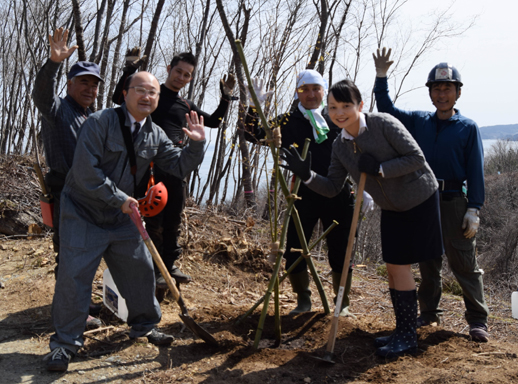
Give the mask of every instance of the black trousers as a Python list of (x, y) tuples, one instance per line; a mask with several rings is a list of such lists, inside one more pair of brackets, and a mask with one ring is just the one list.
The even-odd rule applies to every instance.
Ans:
[(168, 201), (162, 212), (155, 216), (145, 218), (146, 226), (147, 231), (168, 270), (171, 270), (175, 262), (181, 255), (182, 249), (178, 242), (180, 234), (181, 219), (181, 215), (184, 208), (186, 195), (185, 191), (186, 181), (165, 173), (155, 167), (155, 179), (156, 183), (163, 182), (168, 192)]
[[(295, 206), (298, 211), (306, 240), (308, 245), (315, 226), (319, 220), (321, 220), (325, 231), (335, 219), (339, 224), (328, 235), (326, 239), (328, 250), (328, 257), (329, 263), (333, 272), (342, 273), (354, 207), (354, 199), (350, 192), (349, 188), (345, 187), (338, 195), (332, 198), (327, 198), (312, 191), (304, 185), (300, 185), (299, 195), (302, 199), (296, 202)], [(298, 259), (301, 254), (300, 252), (292, 252), (291, 248), (301, 249), (299, 240), (293, 219), (290, 219), (287, 236), (286, 251), (284, 255), (286, 262), (286, 270)], [(302, 272), (307, 269), (307, 263), (303, 259), (294, 269), (292, 273)]]

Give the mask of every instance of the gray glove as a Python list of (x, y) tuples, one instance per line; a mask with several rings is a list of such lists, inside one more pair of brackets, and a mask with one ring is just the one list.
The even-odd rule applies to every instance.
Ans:
[(374, 61), (376, 70), (376, 77), (387, 77), (387, 75), (389, 68), (393, 63), (393, 61), (390, 61), (391, 49), (389, 49), (387, 53), (385, 46), (380, 53), (380, 49), (377, 49), (377, 54), (373, 54)]
[(281, 148), (282, 153), (280, 158), (286, 162), (287, 165), (279, 164), (282, 168), (287, 169), (291, 171), (303, 181), (308, 181), (311, 177), (311, 152), (308, 152), (305, 160), (303, 160), (295, 147), (291, 144), (289, 151), (285, 148)]

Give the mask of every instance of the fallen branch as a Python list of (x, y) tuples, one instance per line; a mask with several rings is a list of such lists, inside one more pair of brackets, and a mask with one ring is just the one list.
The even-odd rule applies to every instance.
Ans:
[(96, 333), (115, 328), (114, 326), (106, 326), (108, 327), (103, 327), (87, 331), (83, 333), (83, 335), (87, 335)]

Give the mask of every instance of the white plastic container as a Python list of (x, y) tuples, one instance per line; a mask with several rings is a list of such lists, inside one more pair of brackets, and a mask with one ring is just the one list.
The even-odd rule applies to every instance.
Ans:
[(104, 305), (108, 308), (117, 316), (123, 321), (127, 321), (128, 311), (125, 299), (121, 295), (118, 290), (114, 282), (109, 269), (106, 269), (103, 274), (103, 299)]
[(518, 319), (518, 291), (512, 293), (511, 301), (512, 303), (512, 316), (514, 319)]

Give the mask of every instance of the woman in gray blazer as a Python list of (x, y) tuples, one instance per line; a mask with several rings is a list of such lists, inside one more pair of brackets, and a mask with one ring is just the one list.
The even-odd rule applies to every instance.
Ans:
[(327, 178), (310, 171), (311, 153), (303, 161), (295, 148), (283, 151), (283, 159), (288, 163), (285, 167), (301, 177), (309, 188), (325, 196), (331, 197), (339, 193), (349, 174), (357, 183), (362, 172), (367, 174), (365, 189), (382, 209), (381, 222), (381, 235), (383, 259), (387, 266), (390, 293), (396, 317), (396, 331), (389, 336), (376, 339), (377, 355), (391, 357), (417, 352), (416, 320), (417, 316), (417, 297), (415, 283), (411, 269), (411, 264), (439, 257), (443, 254), (438, 193), (438, 184), (419, 146), (401, 123), (389, 114), (381, 113), (362, 113), (363, 103), (360, 92), (353, 82), (344, 79), (331, 87), (328, 98), (329, 117), (342, 131), (333, 144), (333, 150)]

